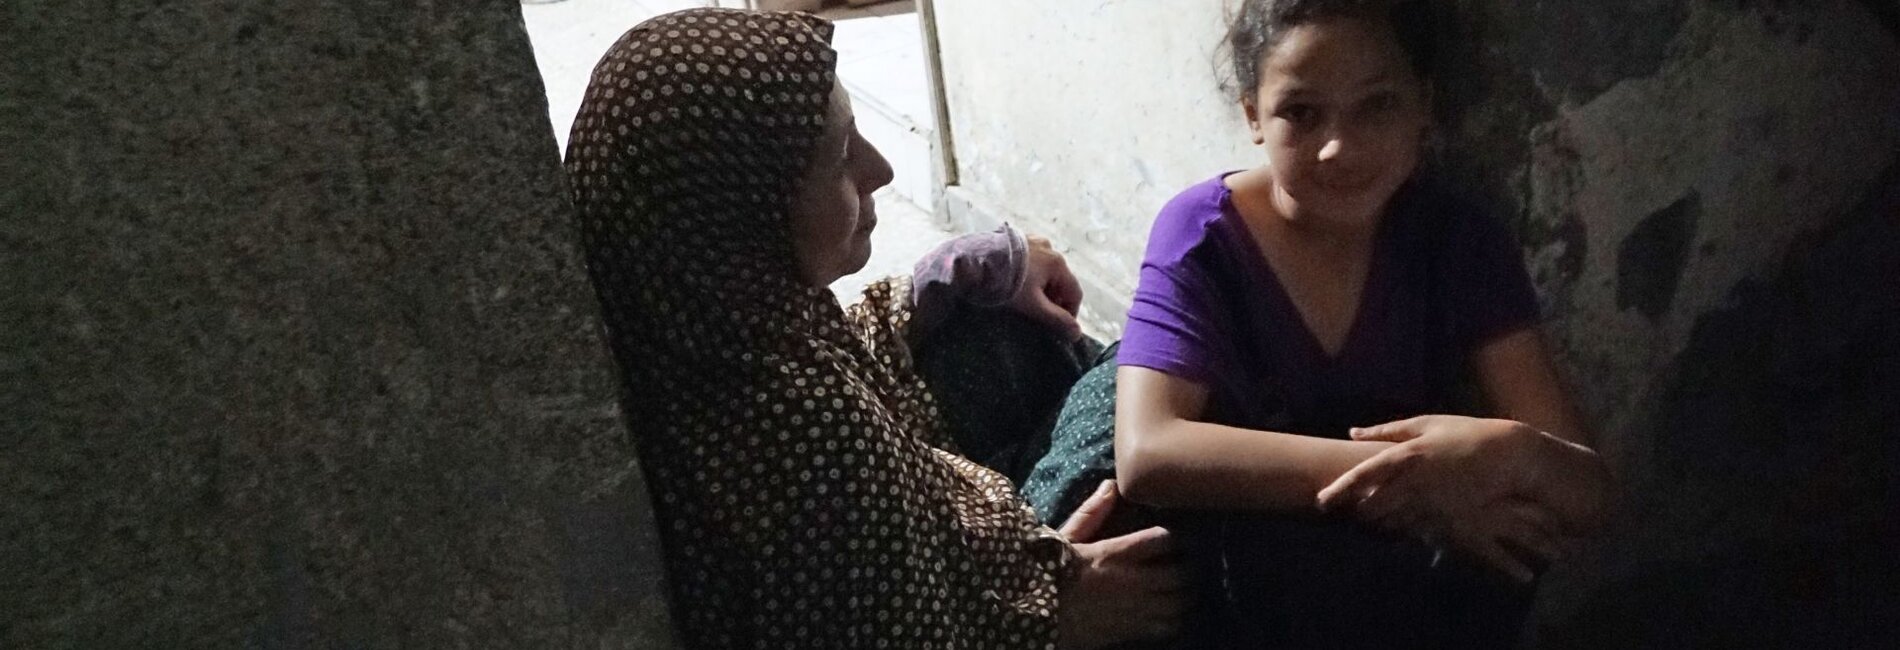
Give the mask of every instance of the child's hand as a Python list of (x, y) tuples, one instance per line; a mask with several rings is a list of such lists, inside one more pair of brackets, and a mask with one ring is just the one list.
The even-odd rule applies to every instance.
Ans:
[(1550, 536), (1565, 537), (1590, 533), (1602, 524), (1608, 501), (1608, 476), (1593, 452), (1513, 421), (1452, 416), (1426, 416), (1353, 431), (1354, 439), (1400, 443), (1354, 467), (1318, 493), (1318, 505), (1324, 511), (1349, 510), (1363, 521), (1430, 540), (1435, 538), (1521, 577), (1495, 547), (1501, 538), (1520, 549), (1545, 547), (1523, 531), (1527, 526), (1490, 510), (1510, 499), (1525, 499), (1549, 511), (1554, 521), (1540, 527)]
[(1378, 523), (1394, 531), (1415, 536), (1443, 552), (1447, 551), (1468, 557), (1520, 583), (1528, 583), (1547, 566), (1567, 555), (1577, 540), (1564, 534), (1549, 509), (1528, 500), (1509, 498), (1471, 513), (1440, 522), (1421, 518), (1403, 522), (1387, 520)]
[(1354, 440), (1400, 443), (1353, 467), (1316, 495), (1322, 511), (1350, 509), (1368, 521), (1383, 520), (1402, 512), (1448, 514), (1447, 510), (1470, 512), (1480, 506), (1528, 489), (1536, 479), (1533, 447), (1541, 433), (1517, 422), (1449, 416), (1426, 416), (1352, 431)]
[(1026, 274), (1022, 285), (1008, 303), (1017, 311), (1062, 333), (1065, 338), (1072, 341), (1083, 336), (1076, 318), (1083, 296), (1078, 280), (1067, 266), (1063, 256), (1053, 248), (1048, 239), (1035, 236), (1027, 236)]

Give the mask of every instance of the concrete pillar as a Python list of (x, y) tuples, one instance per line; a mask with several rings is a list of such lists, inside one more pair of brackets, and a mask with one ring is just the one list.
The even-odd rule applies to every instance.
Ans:
[(0, 240), (0, 646), (11, 647), (655, 647), (670, 644), (654, 536), (640, 476), (615, 405), (619, 383), (606, 353), (517, 0), (377, 3), (315, 0), (288, 2), (10, 2), (0, 12)]

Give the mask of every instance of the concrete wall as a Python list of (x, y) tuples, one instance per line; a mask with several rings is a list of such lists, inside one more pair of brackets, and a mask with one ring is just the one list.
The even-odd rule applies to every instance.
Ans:
[[(1820, 2), (1628, 0), (1605, 4), (1462, 0), (1458, 19), (1442, 27), (1452, 43), (1439, 89), (1447, 122), (1440, 167), (1492, 202), (1521, 236), (1565, 370), (1631, 492), (1617, 530), (1590, 552), (1546, 580), (1538, 626), (1544, 645), (1590, 647), (1855, 638), (1894, 630), (1900, 599), (1876, 577), (1900, 575), (1888, 547), (1897, 532), (1893, 395), (1900, 394), (1899, 306), (1900, 199), (1900, 11), (1892, 2)], [(991, 1), (936, 3), (959, 184), (946, 192), (948, 212), (968, 225), (1004, 217), (1059, 240), (1087, 282), (1096, 329), (1111, 332), (1124, 311), (1152, 215), (1175, 191), (1220, 171), (1256, 164), (1236, 107), (1216, 92), (1210, 55), (1222, 32), (1222, 2)]]
[(0, 648), (231, 647), (657, 647), (669, 643), (652, 522), (614, 399), (618, 388), (575, 241), (566, 190), (517, 2), (24, 2), (0, 11), (0, 424)]
[(958, 179), (941, 211), (959, 229), (986, 226), (989, 221), (1006, 218), (1052, 238), (1085, 279), (1090, 329), (1106, 334), (1118, 333), (1152, 217), (1177, 191), (1219, 172), (1257, 165), (1238, 107), (1218, 92), (1212, 53), (1224, 26), (1220, 3), (1208, 0), (1111, 2), (970, 0), (935, 2), (945, 93)]

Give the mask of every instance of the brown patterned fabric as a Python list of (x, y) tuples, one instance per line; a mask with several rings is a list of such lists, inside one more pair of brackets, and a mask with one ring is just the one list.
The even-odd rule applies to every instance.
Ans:
[(592, 276), (627, 390), (624, 402), (661, 524), (676, 621), (687, 647), (931, 647), (1008, 648), (1053, 647), (1056, 574), (1065, 551), (1001, 476), (950, 452), (932, 400), (915, 375), (906, 342), (908, 282), (897, 278), (873, 284), (849, 311), (824, 288), (798, 282), (787, 218), (795, 183), (822, 130), (836, 72), (830, 24), (808, 15), (705, 9), (663, 15), (627, 31), (598, 64), (572, 133), (567, 159)]

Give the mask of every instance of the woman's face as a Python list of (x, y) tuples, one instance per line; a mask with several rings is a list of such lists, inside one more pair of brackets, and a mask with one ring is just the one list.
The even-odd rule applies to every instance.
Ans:
[(1374, 223), (1384, 206), (1417, 165), (1422, 142), (1430, 125), (1429, 86), (1416, 75), (1389, 24), (1381, 20), (1334, 17), (1318, 19), (1290, 29), (1276, 46), (1262, 57), (1259, 88), (1243, 105), (1255, 143), (1265, 147), (1274, 188), (1274, 203), (1284, 217), (1349, 227)]
[(812, 287), (823, 287), (864, 267), (871, 253), (870, 235), (877, 222), (872, 193), (893, 181), (893, 171), (884, 157), (857, 132), (849, 96), (841, 85), (834, 85), (824, 133), (820, 137), (792, 200), (790, 223), (794, 249), (802, 279)]

